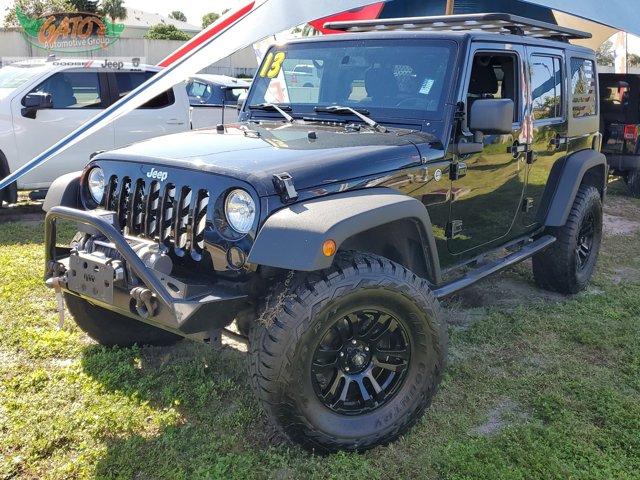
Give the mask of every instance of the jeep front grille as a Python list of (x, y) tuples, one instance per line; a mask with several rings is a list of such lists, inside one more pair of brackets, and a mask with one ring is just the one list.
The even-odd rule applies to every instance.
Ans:
[(164, 185), (156, 180), (150, 181), (112, 176), (109, 181), (103, 206), (117, 213), (118, 226), (125, 235), (140, 237), (160, 242), (175, 253), (179, 258), (189, 255), (196, 260), (200, 261), (204, 248), (205, 231), (210, 195), (208, 189), (199, 189), (188, 186), (177, 186), (171, 183)]

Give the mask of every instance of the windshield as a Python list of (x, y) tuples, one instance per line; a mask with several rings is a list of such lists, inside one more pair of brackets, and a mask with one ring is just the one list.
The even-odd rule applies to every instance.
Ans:
[(32, 67), (4, 67), (0, 69), (0, 88), (8, 89), (12, 89), (20, 87), (34, 77), (42, 72), (42, 68)]
[(443, 104), (451, 84), (451, 73), (456, 43), (448, 41), (417, 39), (386, 39), (382, 40), (344, 40), (294, 44), (272, 48), (263, 61), (246, 104), (253, 105), (268, 103), (283, 104), (291, 107), (291, 113), (294, 117), (315, 115), (313, 107), (337, 105), (350, 107), (369, 112), (371, 116), (378, 119), (386, 117), (421, 119), (440, 119)]

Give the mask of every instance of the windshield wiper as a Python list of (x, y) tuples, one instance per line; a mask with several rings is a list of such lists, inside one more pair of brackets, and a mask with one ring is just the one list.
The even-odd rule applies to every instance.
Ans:
[(294, 118), (286, 112), (291, 111), (291, 107), (285, 106), (281, 107), (275, 104), (271, 103), (262, 103), (260, 104), (249, 105), (249, 109), (262, 110), (272, 110), (277, 112), (281, 114), (285, 118), (287, 122), (292, 123), (294, 122)]
[(334, 105), (332, 106), (323, 107), (319, 106), (314, 108), (314, 111), (318, 113), (351, 114), (357, 117), (365, 123), (376, 130), (382, 133), (387, 133), (388, 129), (377, 122), (371, 118), (367, 116), (370, 113), (366, 110), (357, 110), (353, 108), (344, 106)]

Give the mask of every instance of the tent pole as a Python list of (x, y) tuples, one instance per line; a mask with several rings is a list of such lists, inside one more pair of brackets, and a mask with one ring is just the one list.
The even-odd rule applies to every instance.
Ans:
[(454, 13), (454, 8), (455, 0), (447, 0), (446, 5), (445, 15), (453, 15)]

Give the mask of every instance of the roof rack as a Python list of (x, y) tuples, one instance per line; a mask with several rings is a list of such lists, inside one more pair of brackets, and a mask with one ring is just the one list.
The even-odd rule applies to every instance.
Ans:
[(355, 21), (327, 22), (324, 28), (349, 32), (392, 31), (396, 30), (425, 31), (476, 31), (522, 35), (538, 38), (546, 38), (566, 41), (574, 39), (588, 39), (593, 36), (589, 33), (515, 15), (503, 13), (481, 13), (473, 14), (420, 17), (413, 17)]

